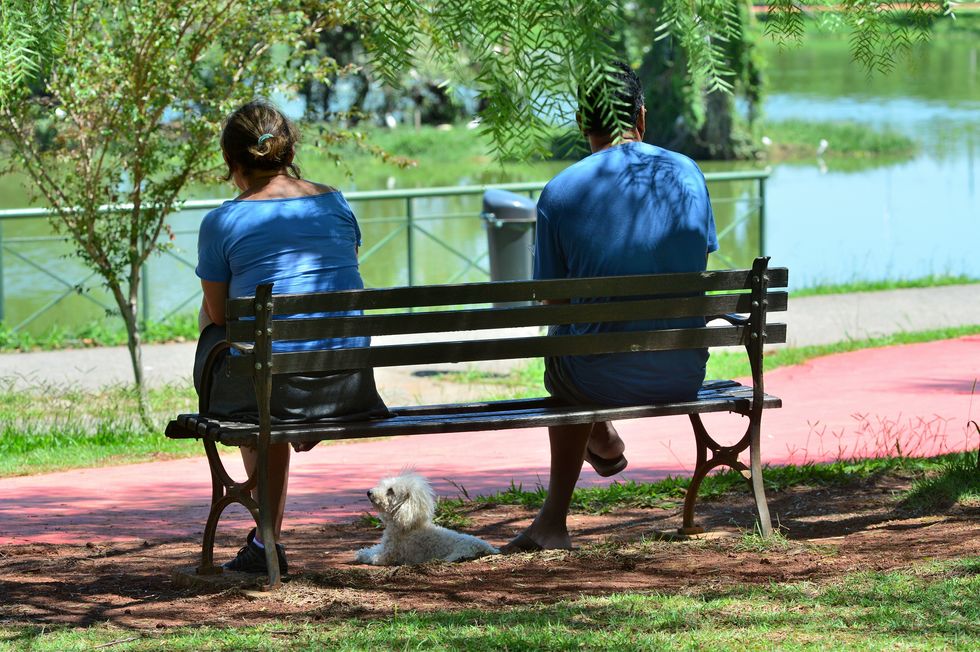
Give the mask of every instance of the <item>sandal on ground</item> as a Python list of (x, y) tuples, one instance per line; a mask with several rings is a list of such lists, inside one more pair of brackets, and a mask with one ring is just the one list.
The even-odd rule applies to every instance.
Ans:
[(600, 457), (592, 452), (586, 448), (585, 457), (585, 461), (589, 463), (600, 477), (609, 477), (617, 474), (624, 470), (628, 464), (627, 460), (621, 453), (618, 457), (609, 459)]

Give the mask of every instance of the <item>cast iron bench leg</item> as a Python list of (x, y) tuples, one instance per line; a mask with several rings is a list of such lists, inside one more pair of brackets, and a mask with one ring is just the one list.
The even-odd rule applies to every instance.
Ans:
[(234, 482), (222, 464), (215, 442), (207, 437), (203, 441), (207, 455), (212, 479), (212, 503), (205, 527), (202, 544), (201, 563), (197, 570), (200, 575), (221, 574), (222, 568), (213, 564), (213, 552), (217, 525), (224, 510), (232, 503), (242, 504), (258, 523), (258, 505), (252, 497), (251, 492), (256, 485), (254, 475), (241, 483)]
[(764, 537), (772, 535), (772, 526), (764, 488), (761, 454), (761, 413), (750, 422), (750, 457), (751, 473), (750, 482), (756, 506), (760, 534)]
[[(700, 485), (706, 475), (717, 466), (725, 465), (741, 473), (749, 482), (756, 504), (760, 533), (764, 536), (769, 536), (772, 531), (770, 518), (762, 480), (762, 474), (759, 418), (751, 415), (747, 432), (740, 441), (732, 446), (721, 446), (707, 432), (698, 414), (689, 415), (695, 435), (697, 450), (697, 463), (685, 497), (682, 527), (678, 530), (682, 534), (699, 534), (704, 532), (704, 528), (694, 525), (694, 510)], [(748, 448), (750, 450), (751, 468), (742, 463), (737, 457)]]

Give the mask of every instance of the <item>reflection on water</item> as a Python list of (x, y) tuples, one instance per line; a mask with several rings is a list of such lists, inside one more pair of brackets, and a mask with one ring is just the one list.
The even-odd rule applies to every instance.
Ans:
[(892, 76), (867, 75), (847, 64), (847, 43), (834, 40), (820, 41), (814, 49), (790, 50), (771, 60), (772, 89), (764, 111), (770, 120), (856, 121), (874, 128), (890, 128), (910, 136), (922, 146), (915, 159), (883, 165), (877, 162), (855, 170), (851, 160), (842, 165), (833, 161), (777, 166), (768, 189), (767, 248), (776, 261), (785, 261), (792, 269), (793, 287), (864, 280), (910, 279), (935, 274), (980, 276), (980, 261), (975, 244), (980, 233), (980, 202), (978, 198), (978, 149), (980, 145), (980, 87), (977, 69), (977, 44), (963, 38), (931, 42), (914, 66), (897, 70)]
[[(863, 162), (828, 158), (776, 166), (767, 187), (766, 254), (773, 256), (773, 264), (790, 267), (792, 287), (865, 280), (914, 278), (932, 274), (980, 276), (980, 258), (974, 248), (980, 232), (977, 159), (980, 142), (980, 86), (977, 79), (977, 47), (967, 40), (935, 41), (923, 53), (917, 69), (869, 78), (849, 61), (846, 42), (816, 39), (804, 49), (791, 49), (770, 58), (771, 83), (765, 110), (768, 119), (847, 120), (900, 130), (921, 143), (920, 153), (912, 160)], [(415, 283), (484, 280), (486, 245), (478, 197), (443, 197), (417, 200), (413, 207), (421, 230), (415, 232)], [(39, 241), (10, 244), (11, 237), (43, 237), (50, 233), (44, 221), (7, 223), (2, 227), (9, 246), (35, 263), (37, 268), (8, 252), (3, 258), (7, 321), (14, 324), (69, 289), (47, 273), (76, 282), (88, 274), (62, 244)], [(403, 200), (353, 205), (365, 233), (363, 274), (369, 286), (398, 286), (407, 282), (405, 207)], [(152, 261), (147, 280), (154, 319), (174, 310), (190, 311), (199, 285), (192, 272), (200, 213), (184, 212), (172, 219), (177, 235), (172, 253)], [(729, 230), (713, 266), (746, 265), (760, 248), (754, 182), (710, 184), (719, 230)], [(437, 170), (384, 171), (383, 176), (358, 178), (358, 190), (385, 186), (389, 176), (396, 178), (399, 187), (548, 179), (567, 162), (526, 164), (508, 172), (491, 163), (479, 178), (463, 177), (449, 165)], [(101, 315), (103, 310), (81, 296), (72, 296), (36, 324), (35, 331), (70, 320), (85, 322)], [(28, 200), (13, 180), (0, 178), (0, 207), (27, 206)], [(744, 169), (758, 164), (712, 164), (705, 164), (705, 170)], [(449, 213), (464, 217), (432, 222), (426, 216)], [(97, 287), (91, 294), (111, 304)]]

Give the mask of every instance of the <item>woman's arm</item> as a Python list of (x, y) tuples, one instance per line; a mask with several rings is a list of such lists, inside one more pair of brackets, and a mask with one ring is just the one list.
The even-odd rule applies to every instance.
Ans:
[(226, 282), (218, 282), (201, 280), (204, 296), (204, 306), (208, 315), (213, 323), (219, 326), (225, 325), (225, 307), (229, 284)]

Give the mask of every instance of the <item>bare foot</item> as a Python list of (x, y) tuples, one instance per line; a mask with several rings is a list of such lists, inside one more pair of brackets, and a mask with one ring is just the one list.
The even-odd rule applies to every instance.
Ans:
[(570, 537), (567, 530), (557, 531), (550, 531), (534, 523), (512, 540), (500, 548), (501, 554), (511, 554), (523, 552), (533, 552), (543, 550), (568, 550), (572, 549)]

